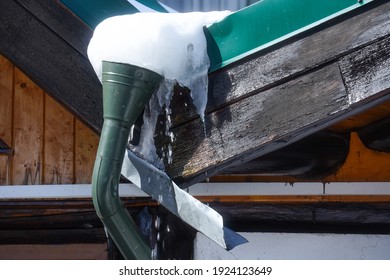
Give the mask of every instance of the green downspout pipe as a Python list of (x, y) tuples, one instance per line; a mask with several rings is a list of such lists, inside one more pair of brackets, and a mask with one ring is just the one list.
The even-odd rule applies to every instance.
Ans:
[(93, 203), (98, 215), (124, 257), (128, 259), (151, 259), (151, 251), (140, 233), (138, 228), (121, 202), (118, 191), (119, 181), (121, 174), (121, 169), (131, 127), (133, 125), (154, 92), (158, 87), (163, 77), (156, 73), (140, 67), (128, 64), (109, 62), (104, 61), (102, 66), (103, 102), (103, 110), (104, 120), (92, 178), (93, 198)]

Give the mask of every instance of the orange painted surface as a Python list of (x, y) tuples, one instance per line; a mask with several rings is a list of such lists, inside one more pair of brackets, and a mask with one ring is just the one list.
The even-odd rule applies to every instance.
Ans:
[(374, 182), (390, 182), (390, 153), (379, 152), (366, 148), (361, 141), (357, 133), (351, 133), (350, 151), (344, 164), (336, 173), (328, 177), (323, 181), (328, 182), (363, 182), (367, 181)]

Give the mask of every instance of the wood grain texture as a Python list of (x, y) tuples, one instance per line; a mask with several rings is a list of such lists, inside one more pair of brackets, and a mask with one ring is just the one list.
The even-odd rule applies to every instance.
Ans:
[(44, 184), (70, 184), (75, 181), (74, 176), (74, 117), (52, 98), (46, 94), (45, 103), (45, 125), (44, 129), (45, 133), (44, 162), (44, 176), (43, 180)]
[[(0, 156), (0, 184), (59, 184), (74, 183), (76, 179), (76, 158), (75, 153), (76, 137), (76, 118), (59, 103), (42, 90), (31, 80), (8, 60), (0, 55), (0, 93), (1, 139), (15, 151), (15, 157), (11, 156), (9, 164), (10, 176), (6, 177), (8, 156)], [(79, 141), (85, 141), (80, 145), (84, 147), (90, 146), (97, 147), (98, 137), (84, 124), (79, 123)], [(91, 170), (96, 154), (96, 149), (81, 149), (80, 157), (83, 161), (78, 161), (82, 166), (77, 170)], [(82, 177), (77, 181), (89, 183), (92, 171), (88, 171), (86, 176), (84, 172), (77, 173)], [(92, 143), (88, 143), (91, 139)]]
[(78, 18), (59, 1), (47, 0), (33, 1), (35, 0), (17, 0), (17, 2), (52, 30), (56, 35), (62, 39), (73, 48), (87, 58), (87, 48), (89, 41), (93, 34), (93, 30)]
[(0, 137), (8, 146), (12, 146), (12, 136), (10, 132), (12, 128), (12, 117), (13, 81), (14, 67), (12, 63), (4, 57), (0, 55), (0, 101), (1, 99), (0, 106)]
[(15, 152), (13, 162), (12, 184), (22, 185), (31, 184), (42, 184), (42, 172), (44, 141), (44, 92), (23, 73), (19, 69), (15, 69), (15, 86), (14, 109), (14, 128), (13, 133), (14, 145), (13, 147)]
[[(337, 226), (337, 230), (345, 232), (354, 232), (354, 227), (372, 233), (378, 230), (384, 233), (390, 233), (390, 227), (389, 196), (382, 196), (378, 195), (370, 196), (317, 195), (313, 196), (282, 196), (255, 196), (247, 197), (243, 196), (203, 197), (198, 197), (202, 202), (207, 203), (222, 215), (226, 225), (234, 225), (236, 230), (246, 230), (248, 226), (258, 225), (250, 229), (256, 231), (264, 231), (267, 224), (284, 226), (284, 230), (302, 232), (306, 226), (315, 226), (314, 231), (325, 225)], [(0, 233), (4, 237), (0, 243), (9, 245), (11, 237), (14, 243), (37, 243), (42, 236), (48, 236), (47, 240), (39, 242), (44, 243), (55, 243), (59, 241), (75, 242), (101, 242), (103, 237), (102, 224), (93, 209), (91, 201), (84, 202), (89, 208), (82, 212), (79, 204), (59, 200), (51, 204), (51, 209), (54, 213), (42, 215), (32, 201), (24, 201), (9, 208), (30, 210), (29, 215), (17, 217), (13, 216), (1, 218), (3, 226)], [(128, 209), (135, 218), (146, 205), (136, 207), (127, 204)], [(148, 208), (152, 216), (159, 214), (160, 207), (156, 204)], [(53, 210), (62, 211), (61, 201), (69, 212), (63, 211), (55, 214)], [(171, 219), (163, 220), (164, 225), (170, 224)], [(12, 238), (12, 231), (17, 233)], [(23, 231), (31, 229), (23, 235)], [(2, 202), (0, 202), (0, 208), (3, 208)], [(180, 233), (175, 237), (180, 239)], [(42, 204), (42, 201), (34, 201), (38, 203)], [(42, 210), (45, 205), (41, 205)], [(90, 241), (85, 240), (90, 237)]]
[(99, 142), (99, 137), (92, 131), (82, 123), (76, 119), (75, 128), (75, 176), (77, 184), (91, 183), (93, 168)]
[(337, 65), (333, 64), (315, 72), (239, 101), (227, 107), (206, 116), (206, 136), (203, 124), (200, 120), (196, 120), (172, 130), (178, 140), (173, 143), (173, 162), (167, 169), (169, 175), (180, 182), (187, 182), (198, 173), (203, 180), (207, 175), (211, 175), (225, 166), (234, 163), (245, 162), (282, 147), (307, 135), (309, 131), (318, 130), (337, 114), (348, 108), (348, 97)]
[(369, 98), (375, 93), (385, 95), (390, 93), (390, 23), (389, 26), (389, 36), (388, 36), (374, 44), (369, 45), (354, 52), (344, 57), (339, 62), (341, 71), (348, 91), (351, 104), (356, 104)]
[[(12, 146), (12, 125), (13, 83), (13, 79), (14, 67), (12, 63), (2, 56), (0, 54), (0, 138), (4, 142), (10, 147)], [(10, 158), (4, 155), (0, 157), (0, 185), (4, 185), (9, 183), (10, 178)]]

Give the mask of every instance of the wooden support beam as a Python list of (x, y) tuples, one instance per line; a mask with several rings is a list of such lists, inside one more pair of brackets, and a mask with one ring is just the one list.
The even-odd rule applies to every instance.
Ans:
[(57, 229), (43, 230), (39, 229), (27, 230), (0, 230), (0, 244), (55, 244), (78, 243), (102, 243), (106, 242), (106, 238), (105, 233), (103, 228), (96, 229)]
[[(171, 105), (173, 125), (171, 129), (175, 136), (175, 140), (172, 144), (164, 137), (163, 128), (158, 129), (155, 140), (158, 151), (168, 149), (168, 145), (172, 146), (172, 163), (165, 162), (166, 171), (180, 186), (188, 186), (220, 172), (226, 167), (243, 163), (284, 147), (351, 116), (377, 105), (390, 100), (390, 78), (388, 72), (390, 65), (390, 13), (390, 3), (381, 2), (379, 6), (341, 22), (334, 24), (289, 44), (265, 53), (259, 54), (210, 76), (209, 99), (205, 123), (195, 116), (194, 112), (174, 100), (184, 100), (187, 93), (184, 89), (176, 89)], [(364, 78), (365, 73), (370, 74)]]
[(90, 38), (92, 37), (93, 31), (90, 27), (73, 14), (73, 12), (67, 9), (60, 1), (46, 0), (35, 1), (33, 0), (15, 0), (23, 7), (45, 25), (49, 27), (53, 32), (86, 58), (87, 58), (87, 48)]
[[(321, 232), (368, 233), (390, 233), (390, 215), (389, 196), (363, 196), (359, 198), (351, 196), (312, 196), (311, 200), (304, 196), (258, 196), (244, 201), (242, 197), (222, 197), (221, 199), (204, 197), (200, 198), (223, 216), (226, 225), (238, 231), (267, 231), (271, 230), (301, 232)], [(73, 205), (75, 212), (67, 212), (58, 204), (50, 207), (57, 207), (57, 213), (43, 215), (32, 208), (28, 209), (30, 216), (1, 218), (0, 244), (53, 244), (76, 243), (99, 243), (106, 242), (105, 234), (100, 220), (93, 210), (82, 211), (76, 208), (81, 205)], [(192, 239), (194, 232), (158, 205), (154, 205), (148, 209), (154, 218), (158, 214), (162, 222), (159, 228), (161, 240), (172, 243), (187, 240), (185, 243)], [(178, 247), (172, 251), (163, 251), (161, 242), (158, 244), (162, 258), (170, 258), (174, 254), (183, 255), (183, 250), (191, 250)], [(143, 207), (129, 208), (136, 222)], [(157, 231), (152, 228), (152, 237), (156, 237)], [(24, 207), (27, 213), (27, 204), (18, 207)]]

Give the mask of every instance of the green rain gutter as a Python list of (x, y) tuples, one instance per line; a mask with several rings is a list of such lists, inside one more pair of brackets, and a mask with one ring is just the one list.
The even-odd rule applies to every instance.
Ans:
[(265, 49), (328, 21), (358, 8), (374, 0), (267, 0), (263, 0), (229, 15), (219, 22), (213, 24), (204, 29), (208, 43), (208, 52), (210, 59), (210, 73), (218, 69), (252, 54)]
[(127, 259), (151, 259), (151, 250), (140, 233), (138, 228), (126, 209), (121, 202), (118, 189), (122, 165), (128, 141), (130, 130), (146, 104), (161, 82), (163, 77), (156, 73), (140, 67), (131, 65), (104, 61), (102, 71), (103, 99), (103, 110), (104, 120), (92, 178), (92, 194), (94, 206), (99, 217), (123, 255)]
[[(210, 58), (210, 73), (218, 69), (252, 54), (265, 49), (335, 18), (357, 9), (371, 2), (378, 2), (382, 0), (261, 0), (243, 9), (232, 13), (220, 21), (204, 28), (208, 45), (208, 54)], [(89, 26), (94, 29), (102, 20), (112, 16), (136, 13), (138, 9), (125, 0), (59, 0)], [(158, 12), (169, 12), (156, 0), (137, 0), (137, 2)]]
[[(128, 14), (132, 14), (140, 11), (126, 0), (60, 0), (63, 4), (75, 14), (89, 26), (94, 29), (100, 22), (107, 18), (114, 16)], [(159, 4), (157, 0), (138, 0), (137, 2), (150, 8), (158, 12), (168, 12), (163, 6)]]

